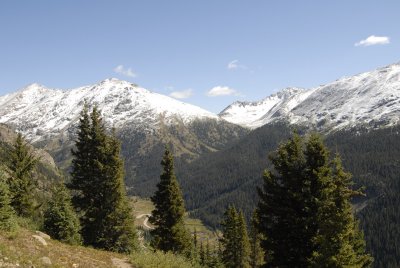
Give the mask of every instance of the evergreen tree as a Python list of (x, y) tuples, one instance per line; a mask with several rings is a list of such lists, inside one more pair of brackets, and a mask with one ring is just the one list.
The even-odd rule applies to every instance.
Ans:
[(275, 155), (270, 158), (272, 163), (275, 167), (276, 173), (266, 170), (263, 177), (264, 182), (263, 189), (259, 189), (259, 195), (260, 199), (257, 212), (259, 217), (259, 224), (258, 228), (263, 237), (261, 245), (265, 252), (266, 267), (307, 267), (307, 259), (311, 254), (313, 249), (311, 243), (312, 236), (308, 234), (307, 218), (308, 208), (304, 206), (302, 195), (300, 192), (304, 185), (307, 191), (309, 182), (303, 179), (303, 171), (305, 167), (305, 161), (302, 149), (302, 144), (301, 139), (298, 135), (294, 135), (287, 143), (280, 145)]
[(264, 253), (262, 249), (260, 244), (261, 240), (261, 235), (258, 230), (257, 228), (258, 224), (258, 218), (257, 213), (258, 212), (254, 211), (251, 220), (249, 236), (250, 244), (250, 267), (255, 268), (261, 267), (264, 262)]
[(17, 225), (15, 221), (15, 213), (12, 207), (11, 206), (11, 201), (10, 194), (7, 183), (6, 178), (3, 171), (0, 168), (0, 230), (9, 231), (14, 230), (17, 226)]
[(210, 267), (212, 267), (213, 263), (212, 256), (210, 248), (209, 240), (207, 239), (205, 251), (205, 266)]
[(223, 236), (221, 242), (223, 247), (222, 256), (222, 261), (226, 267), (230, 268), (234, 268), (238, 267), (242, 268), (246, 267), (250, 267), (249, 262), (250, 247), (247, 233), (247, 229), (243, 214), (242, 212), (238, 213), (235, 207), (229, 206), (224, 215), (224, 219), (221, 223)]
[(205, 251), (204, 246), (202, 240), (200, 244), (199, 257), (199, 261), (201, 266), (206, 266), (207, 260)]
[(98, 239), (102, 245), (101, 247), (115, 251), (128, 253), (137, 248), (137, 236), (133, 216), (132, 218), (133, 213), (126, 193), (124, 182), (124, 164), (120, 156), (121, 146), (114, 133), (111, 137), (107, 137), (106, 158), (103, 176), (105, 177), (103, 182), (105, 186), (103, 196), (105, 197), (103, 200), (103, 211), (104, 219), (103, 223), (104, 229), (98, 235)]
[(63, 183), (55, 187), (52, 198), (49, 203), (47, 209), (44, 214), (44, 231), (50, 235), (53, 238), (70, 244), (77, 245), (81, 244), (81, 235), (79, 234), (80, 228), (79, 220), (72, 207), (70, 194)]
[(362, 246), (361, 236), (355, 224), (350, 204), (350, 198), (356, 193), (350, 189), (351, 183), (350, 176), (344, 172), (337, 157), (333, 162), (329, 160), (329, 153), (319, 137), (313, 133), (305, 143), (298, 135), (294, 135), (288, 142), (280, 146), (271, 160), (275, 168), (274, 172), (267, 170), (264, 174), (264, 182), (263, 189), (259, 189), (258, 220), (258, 228), (263, 236), (261, 244), (265, 252), (265, 267), (366, 267), (372, 262)]
[(156, 226), (151, 232), (153, 238), (151, 243), (154, 248), (161, 250), (165, 252), (170, 251), (177, 253), (183, 254), (187, 256), (190, 252), (190, 237), (184, 225), (184, 221), (185, 209), (182, 194), (174, 172), (173, 158), (167, 147), (166, 149), (161, 164), (163, 167), (163, 171), (160, 177), (160, 181), (157, 185), (157, 189), (151, 200), (155, 206), (155, 208), (152, 212), (149, 222)]
[(365, 253), (365, 243), (362, 232), (358, 229), (358, 223), (355, 219), (352, 210), (350, 200), (352, 197), (361, 194), (357, 191), (351, 190), (351, 174), (344, 172), (340, 159), (337, 155), (333, 161), (333, 176), (328, 185), (323, 189), (319, 204), (317, 218), (319, 227), (319, 231), (315, 238), (316, 249), (311, 259), (311, 264), (315, 267), (368, 267), (372, 264), (372, 259), (369, 255)]
[(102, 120), (99, 110), (95, 106), (89, 116), (86, 104), (81, 114), (76, 148), (73, 152), (72, 179), (69, 186), (74, 192), (73, 202), (76, 209), (79, 213), (82, 227), (82, 234), (85, 244), (104, 249), (128, 253), (134, 250), (137, 246), (137, 240), (131, 208), (125, 190), (123, 178), (124, 174), (123, 169), (123, 162), (120, 157), (120, 144), (115, 135), (111, 136), (107, 135)]
[(197, 232), (196, 228), (194, 228), (193, 235), (193, 241), (192, 246), (191, 259), (193, 262), (198, 263), (200, 262), (199, 257), (198, 239)]
[(235, 207), (229, 206), (225, 212), (223, 221), (221, 222), (222, 232), (222, 238), (220, 239), (222, 247), (223, 247), (222, 252), (222, 261), (226, 267), (235, 267), (236, 263), (237, 263), (236, 258), (237, 254), (237, 236), (238, 232), (237, 227), (238, 218), (237, 212)]
[(82, 222), (86, 221), (85, 212), (89, 207), (93, 206), (93, 199), (90, 194), (94, 184), (94, 179), (90, 174), (93, 165), (92, 162), (92, 156), (90, 130), (90, 119), (88, 105), (85, 101), (83, 109), (81, 112), (79, 122), (76, 142), (75, 143), (75, 149), (71, 150), (72, 156), (73, 156), (72, 163), (71, 182), (67, 186), (73, 192), (72, 201), (73, 205), (79, 213), (80, 219)]
[(11, 205), (19, 216), (28, 217), (32, 217), (35, 211), (36, 206), (35, 199), (35, 192), (36, 184), (33, 178), (32, 173), (39, 159), (35, 157), (19, 132), (17, 137), (8, 153), (9, 158), (6, 164), (10, 175), (9, 180), (9, 188), (11, 195)]

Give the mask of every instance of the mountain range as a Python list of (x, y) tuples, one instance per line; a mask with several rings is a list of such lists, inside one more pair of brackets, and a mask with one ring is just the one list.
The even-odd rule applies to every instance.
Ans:
[(107, 125), (119, 129), (130, 126), (148, 133), (158, 129), (163, 125), (171, 125), (178, 124), (188, 125), (196, 120), (214, 120), (218, 122), (225, 120), (231, 123), (252, 129), (277, 121), (286, 121), (292, 124), (303, 125), (321, 130), (334, 130), (361, 125), (373, 127), (386, 126), (397, 124), (400, 116), (400, 64), (393, 64), (388, 66), (353, 76), (340, 79), (328, 84), (309, 89), (293, 88), (286, 88), (257, 102), (236, 102), (227, 107), (218, 115), (214, 114), (203, 109), (145, 89), (134, 84), (116, 79), (107, 79), (96, 84), (69, 90), (50, 89), (38, 84), (32, 84), (16, 92), (0, 97), (0, 123), (5, 123), (14, 127), (23, 133), (27, 138), (33, 142), (44, 140), (62, 135), (68, 135), (76, 124), (80, 111), (85, 100), (90, 104), (97, 104), (102, 111)]
[(366, 197), (354, 201), (366, 232), (368, 247), (373, 251), (379, 267), (388, 267), (388, 263), (400, 264), (400, 255), (385, 253), (394, 250), (388, 241), (392, 239), (400, 243), (400, 237), (394, 237), (382, 227), (396, 224), (398, 204), (397, 192), (400, 168), (400, 133), (400, 62), (365, 73), (339, 79), (331, 83), (308, 89), (292, 87), (284, 89), (257, 102), (234, 102), (217, 115), (203, 109), (145, 89), (132, 83), (115, 79), (107, 79), (96, 84), (68, 90), (50, 89), (38, 84), (32, 84), (13, 93), (0, 97), (0, 123), (20, 132), (35, 146), (49, 152), (59, 167), (68, 174), (79, 115), (85, 101), (91, 106), (96, 105), (100, 108), (106, 125), (109, 129), (114, 128), (122, 144), (122, 152), (125, 162), (126, 183), (130, 195), (152, 196), (161, 171), (160, 160), (166, 144), (174, 151), (177, 176), (181, 183), (187, 207), (191, 214), (201, 218), (208, 226), (216, 226), (227, 204), (234, 203), (249, 217), (257, 201), (255, 188), (260, 185), (263, 170), (269, 166), (268, 154), (272, 151), (296, 129), (301, 133), (317, 130), (322, 133), (329, 148), (341, 154), (344, 165), (353, 174), (356, 186), (366, 186)]
[(220, 117), (230, 122), (251, 128), (256, 128), (272, 122), (285, 120), (292, 124), (302, 125), (324, 131), (343, 129), (361, 125), (374, 128), (381, 126), (389, 126), (399, 123), (400, 111), (400, 64), (393, 64), (376, 70), (340, 79), (328, 84), (309, 89), (293, 88), (286, 88), (258, 102), (236, 102), (229, 106), (220, 113)]

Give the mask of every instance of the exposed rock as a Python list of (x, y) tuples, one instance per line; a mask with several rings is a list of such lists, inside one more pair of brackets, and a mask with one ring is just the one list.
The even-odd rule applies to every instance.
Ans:
[(52, 263), (49, 257), (44, 257), (40, 258), (41, 263), (46, 266), (48, 266), (52, 265)]
[(44, 246), (47, 246), (48, 244), (44, 238), (38, 235), (32, 235), (33, 239), (34, 238), (40, 243)]
[(44, 233), (40, 231), (36, 231), (35, 233), (39, 236), (47, 240), (50, 240), (51, 238), (49, 235)]

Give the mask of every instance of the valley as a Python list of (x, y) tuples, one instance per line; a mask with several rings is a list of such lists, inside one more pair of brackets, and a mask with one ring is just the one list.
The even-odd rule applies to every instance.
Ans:
[(384, 267), (389, 264), (395, 267), (400, 264), (400, 257), (390, 240), (400, 241), (400, 237), (392, 235), (393, 226), (397, 226), (399, 211), (397, 193), (400, 170), (400, 125), (400, 64), (393, 64), (376, 70), (337, 80), (329, 84), (309, 89), (291, 88), (284, 89), (258, 102), (234, 102), (217, 115), (202, 109), (144, 89), (132, 83), (114, 79), (107, 79), (96, 84), (69, 90), (49, 89), (38, 84), (33, 84), (13, 93), (0, 97), (0, 136), (5, 148), (15, 136), (14, 131), (21, 132), (31, 144), (36, 147), (42, 161), (37, 172), (44, 199), (49, 185), (45, 177), (58, 182), (63, 175), (68, 181), (79, 114), (84, 102), (100, 108), (109, 132), (113, 127), (117, 136), (122, 143), (122, 154), (125, 164), (125, 181), (128, 193), (132, 196), (140, 196), (134, 203), (138, 225), (145, 233), (149, 228), (147, 217), (153, 206), (143, 199), (153, 195), (161, 170), (160, 164), (162, 153), (166, 145), (172, 149), (175, 158), (176, 172), (190, 216), (199, 220), (188, 218), (186, 224), (192, 232), (196, 229), (201, 239), (213, 241), (224, 211), (229, 204), (235, 204), (249, 220), (258, 201), (255, 189), (261, 185), (263, 171), (271, 166), (268, 156), (295, 131), (304, 136), (315, 131), (321, 133), (332, 154), (340, 153), (345, 169), (353, 174), (354, 188), (364, 187), (365, 196), (353, 199), (353, 203), (358, 206), (357, 215), (364, 229), (368, 249), (373, 253), (376, 267)]

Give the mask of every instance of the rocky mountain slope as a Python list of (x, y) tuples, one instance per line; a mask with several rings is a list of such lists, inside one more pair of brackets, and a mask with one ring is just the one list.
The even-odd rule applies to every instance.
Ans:
[(293, 124), (303, 125), (324, 131), (343, 129), (361, 125), (374, 128), (399, 124), (400, 110), (400, 63), (399, 63), (349, 77), (339, 79), (332, 83), (309, 89), (287, 88), (258, 102), (236, 102), (229, 106), (220, 113), (220, 117), (230, 122), (251, 128), (256, 128), (269, 123), (283, 120)]
[(16, 130), (22, 132), (27, 139), (36, 146), (44, 149), (50, 153), (61, 168), (67, 170), (70, 165), (71, 156), (70, 151), (73, 146), (80, 112), (85, 100), (90, 106), (97, 105), (101, 111), (106, 125), (109, 129), (114, 127), (119, 138), (122, 142), (122, 151), (126, 166), (126, 179), (128, 186), (135, 190), (130, 193), (147, 196), (152, 194), (159, 175), (159, 164), (165, 144), (169, 144), (172, 148), (176, 157), (184, 159), (188, 163), (203, 153), (217, 151), (246, 134), (248, 130), (224, 120), (212, 113), (197, 107), (160, 94), (155, 93), (128, 82), (115, 79), (107, 79), (97, 84), (68, 90), (50, 89), (38, 84), (32, 84), (16, 92), (0, 97), (0, 123), (4, 123)]
[(181, 102), (166, 96), (152, 92), (128, 82), (115, 79), (107, 79), (97, 84), (64, 91), (56, 89), (50, 89), (38, 84), (32, 84), (16, 92), (0, 97), (0, 123), (5, 123), (14, 127), (25, 134), (28, 139), (34, 142), (65, 134), (76, 124), (85, 99), (90, 105), (97, 104), (104, 116), (107, 125), (119, 129), (127, 125), (134, 126), (150, 132), (163, 123), (168, 125), (176, 121), (186, 124), (196, 119), (210, 119), (219, 120), (217, 116), (196, 106)]

